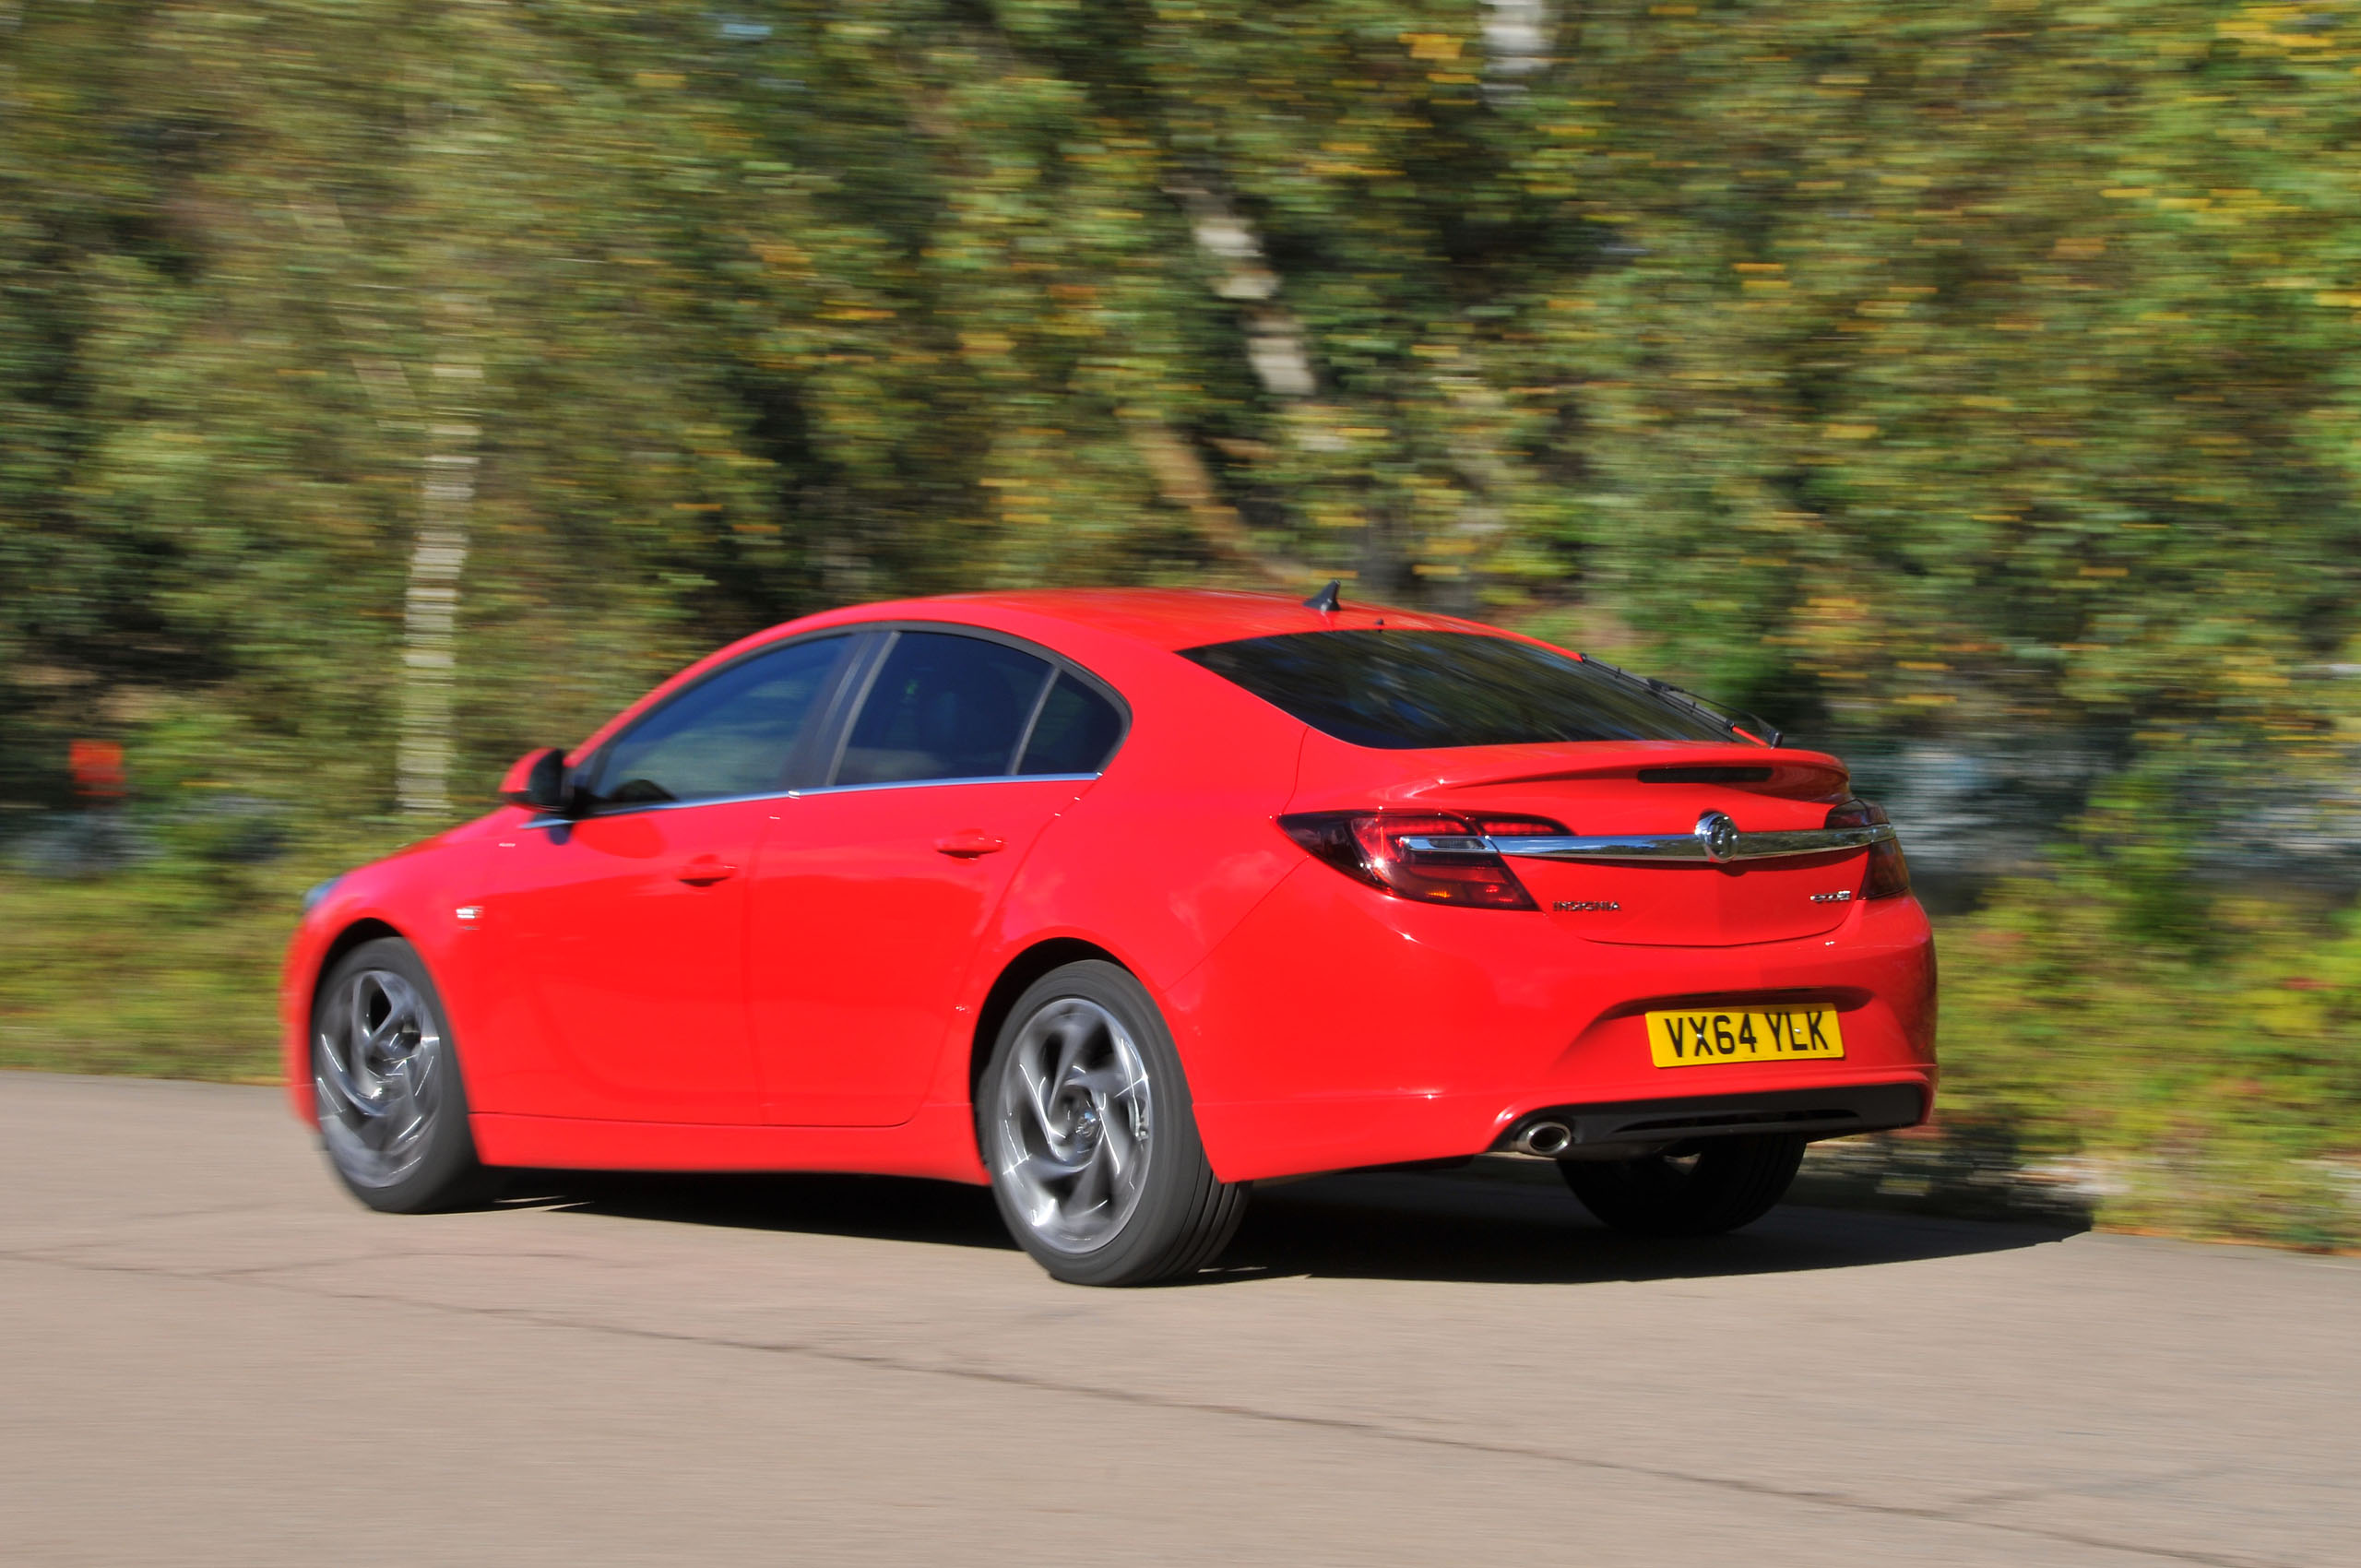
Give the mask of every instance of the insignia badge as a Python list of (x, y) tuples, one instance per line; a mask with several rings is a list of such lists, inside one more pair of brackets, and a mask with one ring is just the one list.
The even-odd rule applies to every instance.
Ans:
[(1693, 833), (1709, 861), (1719, 863), (1730, 859), (1738, 848), (1738, 830), (1733, 820), (1724, 813), (1709, 810), (1699, 817)]

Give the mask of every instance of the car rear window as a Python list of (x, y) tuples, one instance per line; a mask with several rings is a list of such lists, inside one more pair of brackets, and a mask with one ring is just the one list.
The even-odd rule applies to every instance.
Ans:
[(1641, 681), (1537, 646), (1483, 634), (1368, 629), (1288, 634), (1219, 643), (1181, 650), (1182, 655), (1332, 737), (1372, 749), (1406, 749), (1618, 740), (1728, 741), (1731, 731), (1703, 713), (1655, 694)]

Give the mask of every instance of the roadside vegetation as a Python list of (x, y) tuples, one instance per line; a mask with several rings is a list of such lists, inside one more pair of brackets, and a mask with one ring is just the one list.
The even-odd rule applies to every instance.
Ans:
[[(2111, 1222), (2308, 1245), (2354, 1244), (2361, 812), (2361, 15), (2222, 0), (1726, 0), (1697, 6), (1323, 0), (1080, 7), (1059, 0), (783, 0), (711, 6), (0, 0), (0, 1063), (231, 1077), (267, 1073), (275, 952), (303, 884), (469, 811), (519, 750), (575, 736), (688, 656), (806, 610), (893, 594), (1050, 582), (1316, 587), (1520, 624), (1764, 714), (1811, 744), (2055, 747), (2087, 775), (2035, 853), (1944, 924), (1946, 1128), (1858, 1157), (1873, 1187), (2068, 1196)], [(123, 747), (128, 798), (99, 805), (68, 766), (77, 739)]]
[(235, 888), (169, 873), (143, 872), (81, 883), (0, 876), (0, 1067), (255, 1082), (277, 1079), (275, 990), (295, 890), (284, 877), (259, 878)]
[(1936, 1134), (1872, 1140), (1874, 1149), (1828, 1146), (1885, 1194), (1940, 1211), (2040, 1216), (2089, 1215), (2105, 1226), (2317, 1248), (2361, 1247), (2361, 932), (2353, 917), (2236, 894), (2212, 899), (2210, 928), (2199, 941), (2145, 931), (2136, 892), (2078, 866), (2051, 877), (2013, 881), (1973, 916), (1940, 924), (1944, 1082)]

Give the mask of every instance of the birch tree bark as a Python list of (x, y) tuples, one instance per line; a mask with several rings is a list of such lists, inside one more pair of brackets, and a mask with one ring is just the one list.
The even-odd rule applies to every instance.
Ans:
[(484, 127), (484, 108), (496, 97), (475, 74), (481, 60), (506, 57), (522, 68), (532, 52), (506, 28), (503, 8), (476, 0), (461, 0), (436, 12), (426, 32), (429, 92), (411, 111), (421, 178), (421, 245), (409, 265), (427, 358), (419, 520), (409, 559), (404, 606), (401, 701), (396, 770), (397, 802), (404, 815), (423, 821), (451, 815), (450, 776), (457, 749), (454, 716), (461, 591), (478, 479), (486, 304), (473, 281), (485, 258), (481, 173), (500, 141)]
[[(406, 444), (422, 439), (418, 528), (412, 541), (406, 583), (396, 771), (397, 802), (403, 814), (422, 819), (450, 815), (449, 776), (454, 754), (454, 694), (457, 668), (457, 624), (477, 467), (476, 391), (481, 380), (481, 364), (467, 346), (475, 305), (462, 296), (429, 295), (422, 314), (434, 349), (422, 401), (400, 361), (381, 355), (354, 352), (350, 361), (382, 432)], [(289, 203), (289, 211), (308, 239), (350, 256), (354, 239), (332, 198)], [(335, 306), (338, 326), (356, 347), (385, 342), (391, 334), (387, 322), (347, 301)]]
[(406, 815), (440, 818), (450, 814), (449, 780), (455, 750), (453, 716), (461, 588), (476, 483), (480, 431), (475, 415), (482, 365), (453, 339), (464, 336), (469, 302), (446, 299), (438, 303), (441, 343), (431, 369), (419, 526), (410, 556), (404, 620), (402, 698), (397, 769), (397, 801)]
[[(1193, 242), (1214, 272), (1213, 292), (1239, 306), (1246, 318), (1248, 363), (1267, 393), (1289, 405), (1304, 405), (1319, 389), (1302, 327), (1292, 313), (1275, 301), (1281, 280), (1269, 267), (1254, 228), (1216, 190), (1193, 182), (1172, 184), (1166, 192), (1183, 208)], [(1294, 561), (1255, 552), (1243, 519), (1221, 499), (1211, 472), (1190, 443), (1159, 419), (1133, 419), (1131, 436), (1166, 498), (1188, 510), (1207, 540), (1225, 553), (1244, 561), (1275, 583), (1294, 587), (1311, 576), (1311, 569)]]
[(1169, 188), (1189, 220), (1192, 240), (1215, 270), (1214, 292), (1239, 305), (1246, 316), (1249, 334), (1248, 361), (1261, 383), (1272, 396), (1291, 401), (1311, 398), (1318, 389), (1302, 327), (1291, 312), (1275, 301), (1281, 281), (1267, 264), (1262, 244), (1252, 225), (1217, 191), (1192, 182)]
[(1481, 29), (1486, 53), (1487, 96), (1496, 99), (1524, 91), (1522, 78), (1539, 71), (1549, 63), (1548, 52), (1551, 42), (1551, 19), (1546, 0), (1484, 0), (1488, 13)]
[(1271, 555), (1256, 550), (1245, 520), (1221, 498), (1212, 475), (1192, 445), (1151, 410), (1127, 410), (1126, 427), (1133, 446), (1148, 469), (1165, 500), (1186, 510), (1201, 534), (1219, 553), (1230, 557), (1282, 588), (1299, 585), (1311, 576), (1311, 569), (1287, 557)]

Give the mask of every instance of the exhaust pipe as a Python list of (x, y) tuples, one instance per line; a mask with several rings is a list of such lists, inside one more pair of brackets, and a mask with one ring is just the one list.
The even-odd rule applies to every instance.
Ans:
[(1516, 1135), (1511, 1146), (1520, 1153), (1546, 1158), (1556, 1158), (1570, 1148), (1573, 1141), (1572, 1130), (1564, 1123), (1552, 1121), (1540, 1121), (1528, 1125)]

